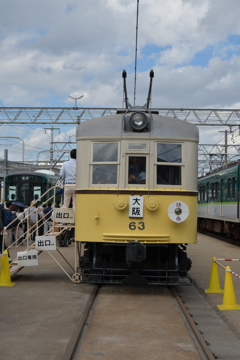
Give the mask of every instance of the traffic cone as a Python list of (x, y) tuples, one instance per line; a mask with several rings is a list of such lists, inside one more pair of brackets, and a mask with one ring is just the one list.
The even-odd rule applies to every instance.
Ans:
[(8, 252), (6, 249), (0, 257), (0, 286), (13, 286), (16, 284), (11, 282), (10, 270), (9, 265), (8, 256)]
[(223, 289), (220, 288), (220, 283), (218, 269), (218, 265), (216, 262), (217, 257), (213, 257), (212, 261), (212, 265), (210, 277), (209, 288), (204, 291), (207, 293), (223, 293)]
[(225, 272), (224, 292), (223, 297), (223, 303), (222, 305), (218, 305), (216, 306), (220, 309), (218, 310), (235, 310), (240, 309), (240, 306), (237, 304), (236, 299), (235, 292), (233, 283), (231, 270), (229, 266), (227, 266)]

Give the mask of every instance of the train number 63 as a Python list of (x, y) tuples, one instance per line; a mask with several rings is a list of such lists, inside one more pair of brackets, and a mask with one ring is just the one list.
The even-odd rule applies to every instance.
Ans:
[(129, 224), (129, 228), (132, 230), (135, 230), (137, 228), (140, 230), (144, 230), (145, 228), (145, 223), (143, 222), (137, 222), (139, 223), (134, 222), (130, 222)]

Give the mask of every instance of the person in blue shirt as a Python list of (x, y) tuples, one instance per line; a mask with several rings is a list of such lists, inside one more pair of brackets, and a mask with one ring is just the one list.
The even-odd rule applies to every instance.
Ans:
[(72, 198), (72, 206), (74, 210), (75, 208), (75, 198), (76, 178), (76, 149), (72, 149), (70, 153), (70, 160), (69, 160), (64, 163), (63, 164), (60, 172), (60, 176), (63, 178), (64, 182), (64, 203), (62, 207), (63, 208), (69, 208), (70, 203)]

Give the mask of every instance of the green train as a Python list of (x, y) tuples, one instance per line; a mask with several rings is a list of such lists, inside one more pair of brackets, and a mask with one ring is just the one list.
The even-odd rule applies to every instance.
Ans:
[(205, 176), (198, 179), (198, 228), (201, 232), (205, 230), (224, 235), (233, 239), (240, 240), (240, 198), (239, 194), (240, 188), (240, 162), (229, 165), (228, 167), (216, 170)]
[(19, 173), (8, 174), (5, 178), (5, 200), (17, 201), (27, 205), (33, 200), (37, 200), (41, 198), (41, 202), (47, 201), (50, 196), (53, 195), (53, 191), (42, 198), (41, 197), (44, 193), (56, 184), (58, 177), (50, 173), (38, 172), (23, 172)]

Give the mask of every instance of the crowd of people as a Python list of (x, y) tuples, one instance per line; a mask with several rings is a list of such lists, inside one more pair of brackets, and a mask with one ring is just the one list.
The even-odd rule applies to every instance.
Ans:
[[(22, 245), (28, 233), (30, 235), (30, 240), (34, 241), (37, 234), (41, 236), (48, 232), (53, 226), (53, 218), (52, 220), (53, 211), (52, 202), (42, 203), (34, 199), (30, 204), (20, 204), (15, 201), (6, 201), (6, 203), (0, 203), (0, 254), (6, 249), (8, 249), (17, 239), (17, 245)], [(70, 151), (70, 159), (63, 164), (59, 175), (63, 178), (64, 184), (63, 198), (64, 200), (62, 208), (67, 208), (71, 207), (75, 210), (75, 198), (76, 176), (76, 148)], [(54, 208), (60, 208), (60, 204), (56, 202)]]

